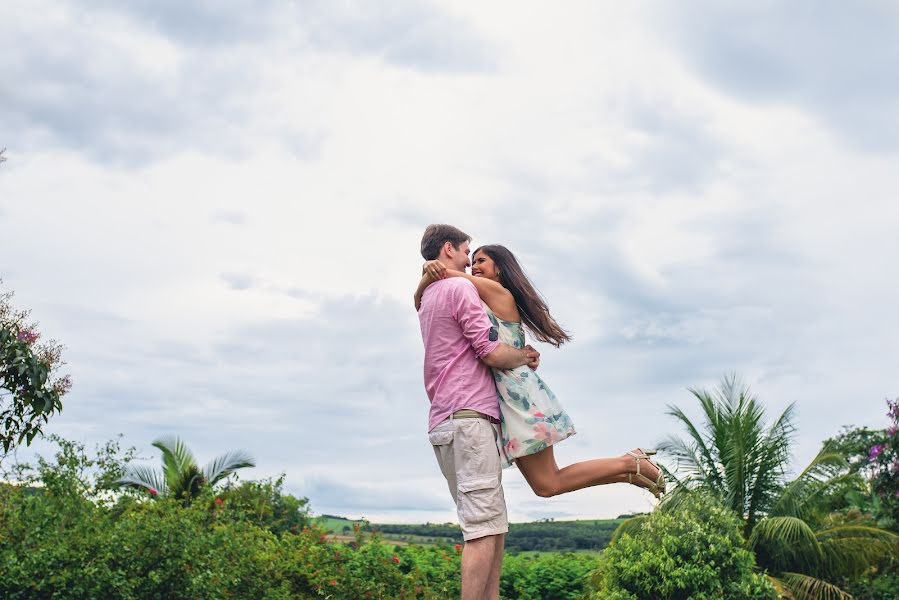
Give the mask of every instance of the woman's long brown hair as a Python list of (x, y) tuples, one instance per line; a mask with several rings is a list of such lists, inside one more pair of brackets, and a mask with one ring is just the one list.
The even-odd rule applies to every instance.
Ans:
[(571, 341), (571, 337), (553, 318), (544, 299), (529, 280), (512, 252), (502, 245), (484, 245), (475, 250), (473, 257), (479, 252), (484, 252), (495, 264), (500, 283), (511, 292), (516, 303), (523, 323), (537, 340), (559, 346), (565, 342)]

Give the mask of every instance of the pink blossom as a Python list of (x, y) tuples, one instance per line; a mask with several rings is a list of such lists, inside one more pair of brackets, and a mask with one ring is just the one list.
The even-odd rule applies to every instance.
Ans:
[(38, 334), (27, 330), (22, 330), (17, 335), (17, 340), (21, 341), (25, 341), (27, 343), (32, 343), (38, 338)]
[(396, 564), (398, 564), (400, 563), (400, 559), (396, 556), (394, 556), (390, 559)]
[(515, 454), (519, 451), (521, 447), (520, 442), (516, 439), (510, 439), (506, 445), (506, 449), (507, 453), (511, 454)]
[(882, 453), (883, 449), (883, 445), (877, 444), (870, 448), (869, 453), (869, 461), (873, 461)]
[(538, 411), (538, 412), (533, 413), (533, 416), (543, 418), (545, 417), (545, 414), (541, 412)]
[(220, 506), (223, 504), (223, 500), (220, 498), (215, 498), (214, 501), (214, 503)]
[(148, 487), (147, 489), (150, 494), (154, 496), (158, 494), (158, 492), (156, 489)]

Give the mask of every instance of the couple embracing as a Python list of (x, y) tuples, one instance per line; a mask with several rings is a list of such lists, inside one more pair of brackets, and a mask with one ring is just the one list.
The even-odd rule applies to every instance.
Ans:
[(515, 464), (535, 493), (545, 498), (587, 487), (613, 483), (627, 483), (644, 488), (658, 498), (666, 488), (661, 470), (648, 459), (653, 452), (638, 448), (618, 457), (594, 459), (558, 468), (552, 446), (575, 433), (573, 424), (547, 385), (536, 373), (541, 354), (525, 342), (525, 327), (537, 340), (558, 346), (571, 339), (550, 314), (547, 306), (509, 250), (499, 245), (482, 246), (470, 255), (470, 236), (450, 225), (429, 225), (421, 241), (421, 254), (426, 261), (415, 298), (425, 350), (423, 379), (430, 402), (429, 439), (456, 506), (465, 544), (462, 554), (462, 600), (498, 600), (500, 572), (508, 520), (501, 480), (502, 469)]

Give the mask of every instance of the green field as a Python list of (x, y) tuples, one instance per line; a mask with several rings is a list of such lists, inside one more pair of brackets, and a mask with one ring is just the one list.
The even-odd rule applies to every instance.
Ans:
[[(613, 532), (626, 516), (613, 519), (557, 521), (553, 520), (510, 524), (510, 530), (506, 538), (507, 551), (522, 553), (537, 553), (562, 551), (599, 552), (608, 544)], [(332, 515), (322, 515), (314, 519), (315, 523), (327, 531), (336, 540), (350, 540), (354, 534), (353, 523), (359, 523), (365, 532), (378, 531), (384, 540), (400, 544), (413, 544), (424, 545), (443, 544), (448, 545), (462, 542), (461, 533), (457, 525), (451, 523), (439, 524), (377, 524), (352, 520)]]

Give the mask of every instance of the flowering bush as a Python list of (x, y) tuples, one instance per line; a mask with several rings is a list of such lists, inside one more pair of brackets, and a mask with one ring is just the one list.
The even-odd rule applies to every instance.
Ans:
[(57, 376), (56, 372), (62, 364), (61, 355), (62, 346), (53, 341), (38, 343), (40, 337), (35, 324), (27, 322), (29, 312), (16, 310), (10, 304), (12, 292), (0, 294), (0, 444), (7, 453), (13, 446), (23, 443), (30, 444), (34, 437), (40, 434), (42, 426), (47, 422), (50, 416), (62, 409), (61, 397), (69, 391), (71, 384), (69, 376)]
[(885, 429), (881, 438), (868, 449), (868, 459), (872, 475), (871, 480), (873, 489), (894, 521), (899, 520), (899, 398), (887, 401), (888, 410), (886, 414), (890, 421), (889, 426)]

